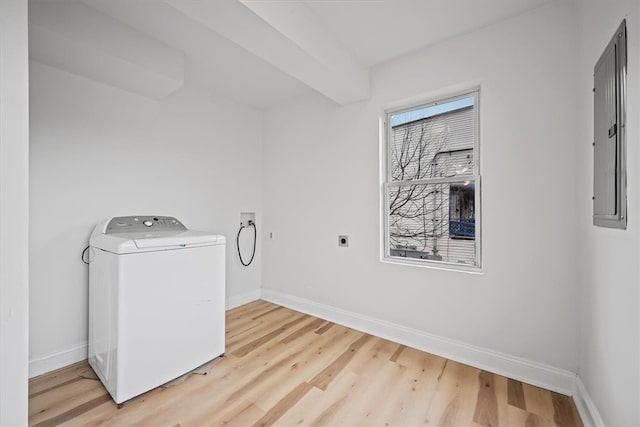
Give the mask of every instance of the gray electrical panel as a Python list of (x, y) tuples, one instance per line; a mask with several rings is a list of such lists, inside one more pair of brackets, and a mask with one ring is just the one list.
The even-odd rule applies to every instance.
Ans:
[(594, 178), (593, 201), (593, 223), (598, 226), (625, 229), (627, 224), (626, 199), (626, 125), (625, 121), (626, 107), (626, 21), (623, 21), (596, 64), (594, 70)]

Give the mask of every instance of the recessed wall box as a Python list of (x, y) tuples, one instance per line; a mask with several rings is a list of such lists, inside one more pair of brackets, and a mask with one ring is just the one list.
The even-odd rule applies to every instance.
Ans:
[(593, 199), (593, 224), (599, 226), (613, 228), (626, 229), (627, 222), (626, 183), (626, 44), (626, 21), (623, 21), (596, 64), (594, 70), (594, 176)]

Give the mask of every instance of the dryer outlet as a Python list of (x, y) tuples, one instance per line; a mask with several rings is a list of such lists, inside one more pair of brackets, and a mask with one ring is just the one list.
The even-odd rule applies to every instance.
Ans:
[(255, 216), (256, 216), (255, 212), (241, 212), (240, 214), (240, 218), (241, 226), (248, 227), (251, 223), (255, 224)]

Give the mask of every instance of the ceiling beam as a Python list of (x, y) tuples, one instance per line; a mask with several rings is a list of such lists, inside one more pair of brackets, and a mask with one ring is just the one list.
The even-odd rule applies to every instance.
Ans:
[(122, 89), (156, 99), (160, 99), (180, 88), (184, 83), (184, 54), (165, 45), (82, 3), (45, 1), (30, 1), (29, 26), (30, 59)]
[(241, 0), (221, 0), (211, 1), (187, 0), (164, 0), (170, 5), (190, 18), (207, 27), (336, 102), (342, 104), (368, 99), (370, 95), (370, 84), (369, 69), (355, 60), (352, 55), (337, 42), (315, 18), (302, 2), (272, 2)]

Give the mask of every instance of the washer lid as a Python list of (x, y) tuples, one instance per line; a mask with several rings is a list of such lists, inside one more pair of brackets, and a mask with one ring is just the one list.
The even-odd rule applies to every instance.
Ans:
[(99, 234), (91, 237), (90, 246), (117, 254), (124, 254), (156, 251), (165, 250), (175, 250), (207, 246), (224, 244), (225, 240), (224, 236), (203, 232), (191, 230), (184, 231), (163, 231)]
[(137, 237), (133, 237), (132, 239), (138, 249), (146, 248), (177, 247), (183, 247), (201, 245), (208, 245), (217, 243), (219, 236), (190, 230), (178, 233), (170, 232), (142, 233), (144, 235)]

